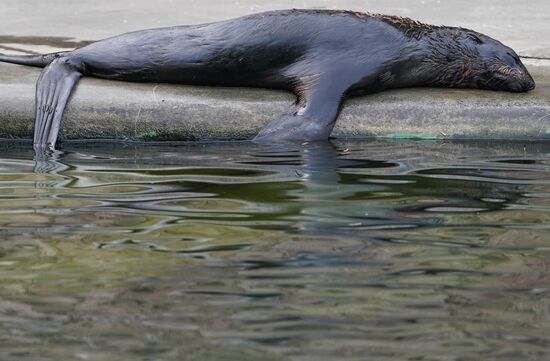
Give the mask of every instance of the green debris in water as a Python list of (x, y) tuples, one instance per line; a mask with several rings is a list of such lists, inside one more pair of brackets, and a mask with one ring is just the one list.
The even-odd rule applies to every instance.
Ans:
[(405, 134), (407, 133), (393, 133), (395, 134), (390, 134), (376, 137), (380, 139), (399, 140), (439, 140), (444, 138), (442, 137), (430, 135), (407, 134)]
[(141, 140), (152, 139), (156, 138), (158, 134), (157, 133), (156, 131), (151, 131), (147, 132), (141, 133), (136, 136), (136, 138)]

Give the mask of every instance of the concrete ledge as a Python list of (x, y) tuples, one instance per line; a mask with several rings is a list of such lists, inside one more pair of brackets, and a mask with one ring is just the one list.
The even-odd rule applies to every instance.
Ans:
[[(73, 95), (64, 117), (60, 139), (83, 139), (100, 138), (146, 140), (245, 139), (253, 136), (274, 117), (285, 110), (295, 100), (290, 93), (259, 89), (198, 87), (160, 84), (137, 84), (84, 78)], [(333, 133), (335, 137), (453, 138), (482, 139), (550, 139), (550, 61), (532, 60), (525, 62), (537, 83), (537, 90), (527, 94), (513, 94), (485, 91), (441, 89), (409, 89), (390, 91), (370, 96), (353, 99), (347, 102)], [(35, 83), (41, 69), (0, 63), (0, 138), (30, 138), (33, 132)]]

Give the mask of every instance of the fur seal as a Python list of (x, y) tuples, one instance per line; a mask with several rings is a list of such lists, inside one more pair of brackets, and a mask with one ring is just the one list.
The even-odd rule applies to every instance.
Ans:
[(261, 13), (209, 24), (162, 28), (132, 32), (95, 42), (72, 51), (35, 56), (0, 56), (1, 61), (44, 68), (37, 82), (34, 143), (36, 148), (53, 148), (56, 142), (63, 112), (72, 90), (82, 76), (91, 76), (107, 79), (140, 82), (159, 82), (204, 85), (259, 87), (291, 90), (298, 99), (289, 110), (274, 120), (253, 139), (259, 142), (272, 142), (288, 140), (328, 140), (345, 97), (374, 93), (387, 89), (419, 86), (473, 88), (515, 92), (534, 90), (535, 83), (515, 52), (492, 38), (469, 29), (428, 25), (406, 18), (341, 10), (298, 10), (294, 9)]

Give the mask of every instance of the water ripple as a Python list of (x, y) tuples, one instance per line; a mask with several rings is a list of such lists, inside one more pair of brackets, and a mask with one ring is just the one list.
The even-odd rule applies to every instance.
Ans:
[(129, 143), (65, 144), (60, 151), (36, 158), (26, 145), (0, 144), (0, 360), (112, 359), (170, 360), (190, 359), (291, 360), (440, 360), (545, 360), (550, 356), (550, 301), (550, 147), (549, 143), (475, 142), (456, 143), (359, 141), (281, 146), (262, 146), (244, 143), (133, 144)]

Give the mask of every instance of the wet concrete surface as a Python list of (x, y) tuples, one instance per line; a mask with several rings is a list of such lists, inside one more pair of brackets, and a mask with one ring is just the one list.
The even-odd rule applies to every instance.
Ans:
[[(496, 38), (517, 50), (521, 55), (550, 57), (550, 29), (547, 25), (550, 20), (550, 3), (545, 0), (532, 0), (524, 3), (513, 0), (375, 0), (371, 1), (355, 0), (336, 1), (332, 0), (311, 0), (303, 1), (281, 0), (270, 2), (259, 0), (220, 1), (172, 0), (147, 1), (143, 0), (105, 0), (87, 1), (55, 0), (37, 2), (33, 0), (3, 0), (0, 18), (0, 35), (29, 36), (68, 37), (80, 40), (96, 40), (125, 32), (147, 28), (207, 22), (220, 20), (266, 10), (292, 8), (309, 8), (346, 9), (375, 12), (409, 17), (432, 24), (464, 27), (479, 31)], [(0, 36), (0, 44), (5, 42)]]

